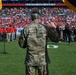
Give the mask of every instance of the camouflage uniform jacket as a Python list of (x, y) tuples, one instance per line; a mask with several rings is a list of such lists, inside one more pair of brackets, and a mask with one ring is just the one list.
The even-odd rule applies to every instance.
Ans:
[[(23, 36), (27, 37), (27, 50), (25, 62), (28, 66), (29, 65), (34, 66), (45, 65), (50, 62), (48, 55), (47, 48), (47, 38), (49, 37), (50, 38), (51, 31), (50, 33), (46, 26), (43, 25), (39, 23), (32, 22), (31, 24), (23, 29), (23, 35), (21, 35), (21, 36), (25, 35)], [(55, 42), (58, 41), (58, 36), (57, 35), (53, 37), (57, 39), (54, 40)]]

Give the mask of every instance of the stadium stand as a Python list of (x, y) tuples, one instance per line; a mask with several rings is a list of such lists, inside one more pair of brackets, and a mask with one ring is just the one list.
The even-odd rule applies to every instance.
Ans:
[(47, 24), (50, 23), (52, 20), (55, 24), (56, 25), (65, 25), (65, 21), (66, 22), (71, 26), (75, 26), (76, 24), (76, 13), (69, 9), (65, 7), (41, 7), (43, 8), (39, 7), (41, 8), (37, 7), (39, 8), (35, 7), (30, 8), (28, 7), (16, 7), (18, 8), (14, 7), (12, 8), (4, 8), (1, 10), (0, 11), (0, 26), (8, 25), (8, 24), (16, 26), (16, 27), (21, 26), (23, 27), (26, 26), (31, 22), (30, 15), (31, 10), (35, 9), (39, 9), (39, 10), (42, 14), (41, 13), (42, 18), (40, 19), (42, 19), (42, 23), (45, 24), (49, 25)]

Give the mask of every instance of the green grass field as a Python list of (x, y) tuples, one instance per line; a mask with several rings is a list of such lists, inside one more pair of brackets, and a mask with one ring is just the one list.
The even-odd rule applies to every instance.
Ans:
[[(58, 47), (59, 48), (54, 48), (52, 47), (48, 48), (49, 55), (51, 62), (49, 65), (49, 75), (76, 75), (76, 42), (72, 42), (72, 45), (71, 46), (69, 45), (65, 42), (58, 43), (48, 42), (48, 45), (57, 45)], [(25, 67), (24, 63), (26, 51), (26, 49), (21, 49), (18, 45), (18, 40), (13, 41), (15, 42), (7, 43), (6, 41), (5, 45), (5, 49), (8, 54), (2, 54), (4, 50), (4, 43), (0, 42), (0, 75), (25, 75)]]

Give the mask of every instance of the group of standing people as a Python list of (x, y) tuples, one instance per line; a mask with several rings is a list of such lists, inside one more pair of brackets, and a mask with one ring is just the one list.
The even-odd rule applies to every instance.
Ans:
[(76, 41), (76, 26), (72, 27), (71, 26), (67, 24), (66, 26), (65, 24), (65, 26), (62, 30), (58, 25), (56, 29), (59, 35), (60, 40), (62, 40), (66, 42), (68, 42), (68, 43), (70, 46), (72, 41)]
[(8, 40), (6, 41), (9, 42), (10, 42), (15, 40), (16, 38), (16, 32), (17, 28), (16, 30), (15, 26), (8, 25), (6, 26), (0, 26), (0, 41)]

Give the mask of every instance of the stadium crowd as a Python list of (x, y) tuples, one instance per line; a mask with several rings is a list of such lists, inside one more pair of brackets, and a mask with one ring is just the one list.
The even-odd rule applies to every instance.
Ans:
[[(30, 14), (31, 14), (30, 12), (34, 9), (38, 9), (41, 14), (42, 12), (41, 17), (43, 18), (40, 18), (42, 22), (42, 24), (45, 24), (49, 26), (51, 23), (52, 22), (57, 26), (57, 30), (59, 34), (60, 38), (60, 39), (64, 39), (65, 41), (64, 35), (65, 35), (64, 33), (67, 25), (67, 28), (71, 30), (72, 37), (71, 35), (72, 39), (72, 41), (75, 41), (76, 37), (76, 13), (69, 9), (65, 7), (29, 7), (31, 8), (27, 7), (29, 8), (25, 7), (19, 7), (21, 8), (17, 7), (19, 8), (14, 7), (12, 8), (4, 8), (1, 10), (0, 11), (0, 40), (2, 40), (1, 37), (2, 37), (4, 32), (8, 33), (7, 29), (10, 27), (11, 28), (12, 28), (10, 32), (12, 35), (14, 35), (13, 32), (16, 33), (17, 29), (21, 27), (22, 28), (23, 28), (31, 23)], [(12, 29), (14, 29), (15, 27), (15, 30), (12, 31)], [(4, 30), (2, 31), (1, 29), (3, 28)], [(14, 36), (11, 37), (16, 37)], [(9, 40), (8, 41), (9, 43)]]

